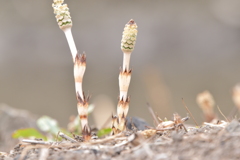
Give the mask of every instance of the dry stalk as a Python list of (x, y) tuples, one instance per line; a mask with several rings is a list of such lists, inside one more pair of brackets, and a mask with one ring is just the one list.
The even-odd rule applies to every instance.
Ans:
[(204, 114), (205, 118), (206, 123), (207, 122), (211, 122), (214, 118), (215, 120), (216, 116), (214, 112), (214, 108), (215, 102), (213, 98), (213, 97), (209, 91), (205, 91), (203, 92), (198, 94), (196, 100), (198, 104), (202, 110)]
[(113, 119), (113, 123), (115, 128), (113, 130), (113, 134), (115, 134), (125, 130), (126, 128), (126, 117), (129, 109), (129, 105), (130, 99), (127, 94), (130, 83), (131, 77), (130, 61), (131, 53), (133, 52), (136, 41), (137, 31), (137, 24), (131, 19), (125, 26), (122, 37), (121, 44), (121, 49), (123, 53), (123, 65), (119, 75), (119, 88), (120, 92), (118, 105), (117, 108), (117, 113), (118, 117), (117, 120)]
[(67, 4), (63, 4), (64, 0), (53, 0), (53, 2), (52, 6), (54, 10), (54, 14), (56, 14), (56, 17), (57, 21), (60, 28), (65, 34), (71, 52), (74, 65), (74, 71), (75, 87), (77, 99), (78, 103), (77, 102), (78, 113), (81, 120), (82, 133), (86, 135), (86, 134), (90, 134), (90, 129), (88, 125), (87, 113), (88, 107), (89, 96), (85, 97), (82, 88), (82, 82), (86, 67), (86, 56), (84, 53), (80, 55), (78, 55), (77, 49), (71, 32), (72, 22), (69, 10)]
[(159, 122), (156, 115), (155, 114), (152, 108), (148, 102), (147, 105), (149, 111), (152, 116), (155, 123), (157, 126), (159, 123)]
[(73, 143), (76, 143), (79, 142), (74, 139), (68, 136), (61, 132), (59, 132), (59, 136)]
[(224, 115), (219, 106), (217, 104), (217, 107), (222, 116), (224, 117), (227, 122), (229, 122), (228, 118)]
[(188, 108), (183, 98), (182, 97), (182, 102), (185, 108), (190, 115), (194, 122), (196, 126), (199, 126), (194, 117)]
[(35, 140), (27, 139), (23, 139), (22, 142), (27, 143), (33, 144), (46, 145), (52, 145), (53, 143), (52, 142), (48, 142)]
[(121, 139), (123, 136), (124, 141), (127, 137), (123, 135), (125, 134), (120, 133), (112, 136), (109, 136), (103, 139), (98, 139), (90, 142), (84, 143), (87, 144), (100, 144), (108, 142), (114, 140), (119, 140), (117, 139), (123, 140)]

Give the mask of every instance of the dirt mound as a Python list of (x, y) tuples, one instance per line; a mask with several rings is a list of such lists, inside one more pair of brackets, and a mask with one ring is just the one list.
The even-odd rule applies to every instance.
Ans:
[(202, 160), (213, 160), (240, 159), (240, 126), (239, 121), (234, 120), (229, 123), (224, 122), (220, 124), (216, 124), (206, 123), (202, 126), (198, 128), (196, 127), (187, 127), (188, 133), (184, 129), (174, 130), (158, 131), (150, 129), (143, 131), (133, 131), (107, 137), (102, 139), (92, 140), (89, 142), (82, 142), (72, 143), (68, 141), (54, 142), (46, 142), (40, 141), (38, 142), (43, 144), (20, 143), (9, 153), (2, 153), (1, 159), (22, 159), (31, 160), (38, 159), (45, 160), (76, 159), (84, 159), (88, 160), (93, 159), (136, 159), (141, 160), (152, 159), (161, 160), (178, 159), (183, 160), (187, 159)]

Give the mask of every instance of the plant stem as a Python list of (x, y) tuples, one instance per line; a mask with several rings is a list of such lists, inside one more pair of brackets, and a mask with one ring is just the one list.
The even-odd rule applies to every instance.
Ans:
[(131, 52), (124, 52), (123, 55), (124, 53), (123, 60), (123, 71), (127, 71), (128, 73), (129, 69), (129, 66), (130, 62)]
[(67, 28), (66, 28), (63, 30), (65, 34), (69, 47), (72, 55), (73, 60), (75, 63), (75, 58), (77, 54), (77, 49), (72, 35), (71, 28), (69, 27)]

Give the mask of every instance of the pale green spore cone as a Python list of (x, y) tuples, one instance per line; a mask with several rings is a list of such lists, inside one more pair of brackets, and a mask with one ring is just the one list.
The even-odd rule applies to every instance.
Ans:
[(61, 30), (72, 27), (72, 22), (68, 6), (66, 5), (68, 4), (61, 4), (65, 1), (63, 0), (54, 0), (52, 6), (54, 10), (54, 14), (57, 16), (55, 16), (59, 26)]
[(137, 25), (132, 18), (125, 26), (122, 37), (121, 46), (122, 51), (125, 53), (130, 53), (134, 50), (135, 42), (136, 44), (137, 31), (138, 33), (137, 29)]

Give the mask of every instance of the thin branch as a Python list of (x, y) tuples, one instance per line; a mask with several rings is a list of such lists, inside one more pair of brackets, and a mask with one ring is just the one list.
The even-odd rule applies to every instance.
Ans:
[(50, 145), (53, 143), (51, 142), (40, 141), (28, 139), (23, 139), (22, 142), (26, 143), (37, 144), (46, 145)]
[(79, 142), (70, 137), (61, 132), (59, 132), (59, 136), (73, 143), (76, 143)]
[[(107, 142), (112, 140), (116, 140), (117, 138), (122, 137), (125, 135), (121, 133), (120, 133), (118, 134), (104, 138), (105, 139), (100, 139), (93, 141), (87, 143), (92, 144), (99, 144)], [(126, 138), (125, 136), (124, 138)], [(86, 142), (85, 144), (87, 144)]]
[(192, 114), (186, 105), (183, 98), (182, 97), (182, 102), (185, 108), (192, 118), (193, 119), (196, 126), (199, 126), (196, 121)]
[(223, 114), (218, 105), (217, 106), (217, 107), (222, 116), (224, 117), (227, 122), (229, 122), (229, 121), (225, 115)]
[(147, 105), (148, 109), (154, 120), (157, 125), (159, 124), (159, 122), (152, 108), (148, 102)]

